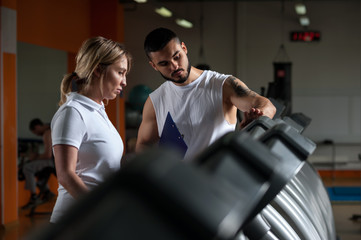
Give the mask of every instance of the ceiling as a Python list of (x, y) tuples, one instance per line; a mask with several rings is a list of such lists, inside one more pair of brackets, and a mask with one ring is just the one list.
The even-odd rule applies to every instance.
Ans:
[[(313, 1), (323, 1), (325, 0), (221, 0), (223, 1), (229, 1), (248, 2), (256, 2), (254, 1), (262, 2), (266, 2), (275, 1), (280, 2), (284, 1), (295, 2), (304, 1), (302, 2)], [(222, 1), (220, 0), (148, 0), (148, 2), (217, 2)], [(119, 0), (119, 3), (134, 3), (134, 0)], [(357, 0), (345, 0), (348, 1), (359, 1)], [(342, 1), (340, 0), (330, 0), (333, 1)]]

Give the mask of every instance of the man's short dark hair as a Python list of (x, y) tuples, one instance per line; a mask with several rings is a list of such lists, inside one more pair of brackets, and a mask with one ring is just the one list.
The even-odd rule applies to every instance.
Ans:
[(177, 35), (172, 31), (166, 28), (158, 28), (152, 31), (146, 36), (144, 44), (144, 49), (147, 56), (150, 59), (149, 53), (154, 52), (161, 50), (173, 39), (177, 39), (175, 40), (179, 43), (180, 41)]
[(32, 131), (34, 130), (37, 125), (43, 125), (43, 122), (38, 118), (34, 118), (36, 119), (31, 120), (29, 125), (29, 129)]

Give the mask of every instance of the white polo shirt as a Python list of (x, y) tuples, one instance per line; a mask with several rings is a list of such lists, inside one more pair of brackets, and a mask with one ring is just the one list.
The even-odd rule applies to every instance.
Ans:
[[(90, 99), (77, 93), (73, 92), (69, 94), (66, 102), (58, 110), (51, 121), (52, 141), (53, 146), (63, 144), (73, 146), (78, 149), (78, 160), (76, 166), (76, 173), (90, 189), (105, 181), (106, 178), (120, 169), (121, 160), (124, 148), (122, 140), (118, 132), (108, 118), (103, 103), (101, 105)], [(50, 222), (56, 222), (57, 220), (74, 200), (70, 194), (59, 183), (58, 196)]]

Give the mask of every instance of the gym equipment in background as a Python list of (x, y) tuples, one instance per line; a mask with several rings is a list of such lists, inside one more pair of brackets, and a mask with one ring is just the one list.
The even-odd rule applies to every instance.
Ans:
[(148, 86), (141, 84), (134, 86), (130, 91), (128, 98), (128, 103), (130, 107), (134, 110), (138, 111), (138, 112), (142, 113), (143, 108), (144, 104), (147, 99), (149, 95), (152, 91)]
[[(298, 113), (293, 113), (288, 117), (291, 119), (299, 125), (304, 129), (310, 124), (312, 119), (304, 114), (302, 113), (296, 112)], [(285, 116), (284, 120), (286, 118)]]
[(274, 78), (273, 82), (269, 82), (266, 97), (274, 99), (285, 107), (284, 112), (283, 110), (282, 116), (289, 116), (292, 112), (292, 82), (291, 80), (292, 64), (286, 51), (284, 44), (282, 42), (273, 63), (274, 74)]
[(142, 113), (144, 104), (152, 90), (147, 86), (142, 84), (138, 85), (137, 85), (131, 89), (125, 107), (125, 115), (126, 127), (132, 129), (130, 128), (136, 129), (140, 126), (142, 119)]

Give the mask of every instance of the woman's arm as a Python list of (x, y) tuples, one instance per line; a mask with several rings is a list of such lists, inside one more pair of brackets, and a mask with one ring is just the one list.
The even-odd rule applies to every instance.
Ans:
[(88, 187), (85, 184), (75, 172), (78, 155), (78, 148), (68, 145), (64, 145), (60, 144), (53, 147), (54, 152), (55, 162), (56, 169), (58, 182), (76, 199), (83, 195), (89, 191)]

